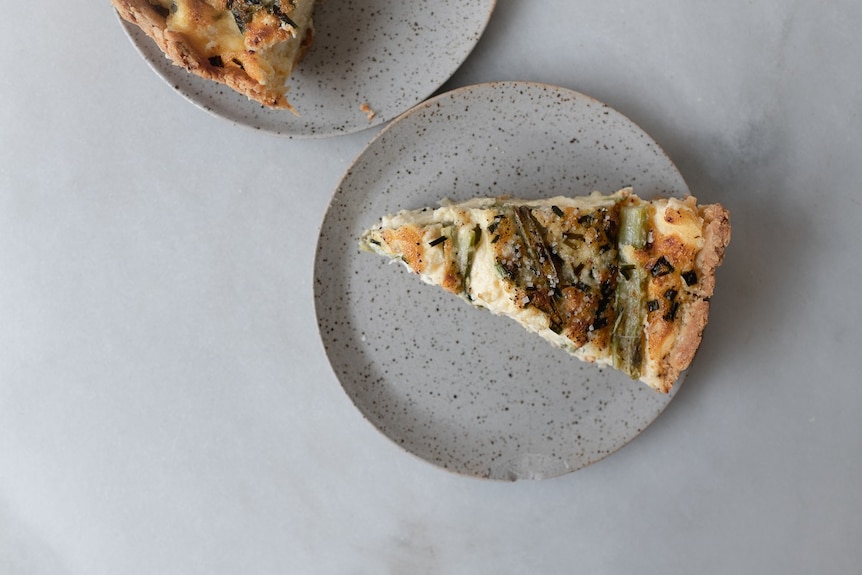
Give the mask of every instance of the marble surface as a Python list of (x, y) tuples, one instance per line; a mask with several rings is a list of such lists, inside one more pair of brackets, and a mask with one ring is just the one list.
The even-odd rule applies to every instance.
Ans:
[(37, 4), (0, 24), (0, 102), (0, 573), (41, 575), (297, 573), (858, 573), (862, 562), (862, 380), (853, 360), (862, 345), (858, 242), (862, 242), (862, 53), (857, 49), (862, 7), (858, 2), (734, 0), (722, 3), (550, 0), (500, 0), (482, 40), (444, 89), (495, 80), (536, 80), (574, 89), (604, 101), (636, 122), (665, 148), (696, 195), (724, 203), (733, 213), (734, 235), (713, 302), (713, 319), (685, 384), (662, 416), (625, 448), (595, 465), (556, 479), (502, 483), (460, 477), (403, 453), (357, 414), (326, 361), (313, 310), (312, 270), (319, 225), (336, 184), (377, 129), (331, 139), (292, 140), (231, 125), (193, 107), (153, 74), (128, 42), (107, 2)]

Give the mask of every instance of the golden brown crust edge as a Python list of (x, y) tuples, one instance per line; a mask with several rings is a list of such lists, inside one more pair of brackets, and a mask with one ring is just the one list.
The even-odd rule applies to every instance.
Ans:
[[(112, 4), (123, 19), (137, 26), (158, 45), (161, 50), (177, 65), (200, 77), (222, 83), (267, 107), (288, 109), (296, 114), (296, 110), (291, 105), (283, 92), (267, 89), (245, 73), (241, 68), (212, 66), (208, 59), (199, 54), (184, 40), (182, 36), (167, 29), (166, 17), (161, 14), (146, 0), (111, 0)], [(313, 36), (313, 29), (309, 28), (303, 46), (302, 56), (307, 51)]]
[(656, 389), (663, 393), (668, 393), (679, 376), (691, 363), (702, 339), (702, 335), (708, 321), (710, 304), (709, 299), (713, 294), (715, 283), (715, 273), (718, 266), (722, 263), (731, 234), (729, 212), (718, 203), (699, 207), (700, 214), (703, 218), (704, 245), (695, 258), (695, 265), (699, 279), (696, 292), (697, 298), (684, 308), (681, 319), (681, 326), (672, 349), (662, 361), (663, 376)]

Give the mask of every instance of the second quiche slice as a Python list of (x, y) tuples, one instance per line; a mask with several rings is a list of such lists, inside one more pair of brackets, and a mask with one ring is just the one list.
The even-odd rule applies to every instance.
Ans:
[(508, 317), (584, 361), (611, 366), (665, 394), (694, 357), (706, 325), (718, 267), (730, 239), (729, 213), (720, 204), (698, 205), (694, 197), (641, 200), (628, 187), (613, 194), (528, 200), (489, 197), (389, 215), (361, 236), (361, 248), (400, 261), (428, 283), (442, 287), (474, 305)]
[(286, 80), (312, 43), (314, 33), (312, 17), (314, 0), (110, 0), (122, 18), (140, 27), (174, 63), (201, 77), (220, 82), (267, 107), (293, 109), (286, 97)]

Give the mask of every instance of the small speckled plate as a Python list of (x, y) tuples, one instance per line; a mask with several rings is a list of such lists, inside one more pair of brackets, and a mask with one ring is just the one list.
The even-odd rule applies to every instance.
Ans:
[(631, 184), (641, 197), (688, 195), (682, 176), (657, 144), (632, 122), (600, 102), (573, 91), (534, 83), (507, 82), (475, 85), (437, 96), (399, 117), (370, 142), (344, 176), (323, 221), (316, 256), (314, 287), (319, 328), (329, 360), (343, 387), (361, 413), (395, 443), (423, 459), (461, 474), (503, 480), (547, 478), (571, 472), (601, 459), (628, 443), (658, 416), (672, 399), (611, 370), (584, 364), (507, 319), (476, 308), (375, 255), (359, 251), (358, 237), (384, 214), (438, 204), (444, 197), (458, 202), (472, 197), (505, 195), (530, 198), (610, 192)]
[[(444, 83), (466, 59), (485, 29), (495, 5), (495, 0), (319, 0), (314, 13), (316, 33), (313, 46), (288, 81), (288, 98), (301, 115), (297, 117), (289, 111), (268, 109), (220, 84), (199, 78), (172, 64), (149, 38), (135, 26), (120, 20), (131, 41), (156, 73), (188, 100), (209, 112), (238, 124), (274, 133), (296, 137), (330, 136), (354, 132), (384, 123), (426, 98)], [(375, 113), (370, 120), (362, 105), (366, 105)]]

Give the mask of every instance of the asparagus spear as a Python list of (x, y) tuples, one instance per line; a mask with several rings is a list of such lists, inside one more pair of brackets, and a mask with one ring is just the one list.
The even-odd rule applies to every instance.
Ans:
[(476, 248), (481, 237), (482, 231), (481, 227), (477, 224), (472, 228), (463, 228), (457, 232), (458, 236), (458, 260), (459, 268), (462, 278), (462, 284), (464, 295), (468, 300), (473, 300), (470, 291), (471, 276), (473, 263), (475, 258)]
[(528, 264), (522, 267), (523, 272), (530, 275), (529, 280), (538, 291), (535, 298), (538, 306), (549, 315), (549, 321), (551, 329), (558, 333), (562, 328), (563, 320), (555, 300), (559, 295), (560, 281), (558, 271), (547, 247), (539, 224), (528, 207), (520, 206), (513, 209), (513, 216), (526, 253), (523, 254)]
[(618, 250), (620, 261), (620, 275), (615, 294), (615, 307), (617, 315), (613, 329), (611, 347), (614, 367), (626, 373), (634, 379), (640, 378), (643, 359), (643, 349), (645, 306), (644, 286), (647, 274), (634, 260), (634, 250), (641, 249), (646, 245), (647, 237), (648, 205), (639, 206), (622, 206), (620, 216), (620, 231), (618, 237)]

